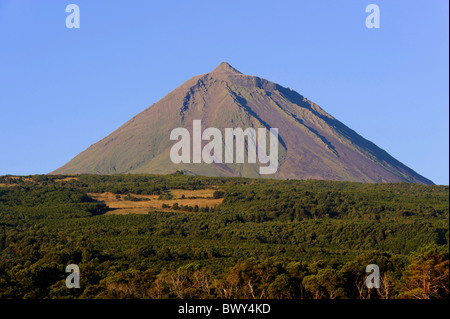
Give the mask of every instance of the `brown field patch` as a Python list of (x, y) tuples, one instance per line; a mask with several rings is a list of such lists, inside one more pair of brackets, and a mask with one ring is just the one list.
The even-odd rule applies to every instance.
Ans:
[(20, 186), (23, 184), (19, 184), (12, 181), (18, 181), (16, 180), (22, 179), (23, 182), (34, 182), (34, 180), (32, 178), (20, 176), (15, 176), (7, 175), (9, 176), (4, 176), (6, 183), (0, 183), (0, 187), (9, 187)]
[(191, 197), (206, 198), (210, 197), (211, 198), (213, 197), (213, 193), (218, 189), (210, 189), (190, 190), (177, 189), (173, 189), (169, 191), (174, 197), (175, 198), (180, 198), (183, 194), (187, 198)]
[(0, 183), (0, 187), (8, 187), (6, 188), (14, 187), (18, 187), (23, 186), (23, 184), (9, 183)]
[(77, 180), (80, 178), (76, 177), (67, 177), (65, 178), (59, 179), (55, 179), (55, 182), (59, 182), (68, 181)]
[[(224, 199), (216, 199), (212, 198), (212, 195), (216, 189), (194, 190), (181, 190), (177, 189), (169, 191), (173, 198), (171, 199), (159, 199), (159, 195), (146, 195), (128, 194), (131, 196), (136, 198), (149, 199), (140, 201), (124, 200), (127, 195), (120, 195), (117, 199), (117, 195), (108, 192), (102, 193), (88, 193), (91, 197), (98, 201), (104, 201), (106, 205), (112, 209), (105, 214), (146, 214), (150, 211), (156, 210), (159, 211), (177, 211), (170, 208), (162, 208), (163, 203), (164, 204), (172, 206), (174, 204), (193, 206), (198, 205), (199, 208), (208, 206), (213, 207), (220, 204)], [(180, 199), (184, 195), (185, 199)], [(178, 210), (180, 212), (184, 212), (186, 211)]]

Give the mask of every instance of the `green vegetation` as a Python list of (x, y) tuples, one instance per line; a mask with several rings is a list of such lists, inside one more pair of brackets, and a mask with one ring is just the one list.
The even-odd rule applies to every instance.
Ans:
[[(53, 176), (0, 177), (0, 298), (369, 298), (448, 298), (448, 261), (449, 189), (445, 186), (426, 186), (406, 183), (392, 184), (367, 184), (344, 182), (252, 179), (174, 175)], [(143, 200), (133, 195), (158, 195), (162, 198), (172, 198), (169, 189), (198, 190), (216, 188), (213, 198), (223, 198), (222, 204), (209, 208), (174, 204), (163, 207), (173, 212), (152, 211), (142, 215), (103, 215), (109, 209), (104, 203), (95, 201), (88, 193), (112, 192), (125, 201)], [(381, 273), (381, 288), (369, 290), (364, 285), (366, 266), (372, 263), (379, 265)], [(81, 289), (65, 288), (65, 266), (78, 263), (81, 271)]]

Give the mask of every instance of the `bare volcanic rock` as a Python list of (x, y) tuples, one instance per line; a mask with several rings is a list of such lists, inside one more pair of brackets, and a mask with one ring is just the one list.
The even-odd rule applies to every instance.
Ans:
[[(433, 183), (401, 163), (373, 143), (365, 139), (327, 113), (315, 103), (308, 100), (296, 92), (264, 79), (254, 76), (245, 75), (224, 62), (211, 72), (203, 75), (195, 76), (134, 117), (108, 136), (86, 149), (65, 165), (50, 174), (104, 174), (145, 173), (162, 174), (173, 173), (178, 170), (190, 174), (210, 176), (226, 176), (263, 177), (288, 179), (315, 179), (369, 182), (409, 182), (427, 184)], [(192, 132), (193, 120), (202, 120), (202, 129), (210, 127), (219, 128), (222, 132), (226, 128), (278, 128), (279, 169), (274, 175), (260, 175), (259, 167), (265, 165), (260, 163), (186, 163), (174, 164), (170, 158), (170, 149), (177, 142), (170, 139), (170, 133), (174, 128), (183, 127)]]

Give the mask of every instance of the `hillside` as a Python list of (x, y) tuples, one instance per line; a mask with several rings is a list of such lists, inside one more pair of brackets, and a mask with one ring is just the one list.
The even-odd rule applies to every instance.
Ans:
[[(388, 274), (389, 298), (411, 297), (408, 284), (415, 285), (408, 267), (414, 267), (416, 275), (432, 263), (437, 288), (431, 298), (448, 296), (448, 246), (449, 186), (428, 186), (408, 183), (380, 184), (327, 181), (307, 181), (187, 176), (177, 175), (101, 175), (55, 176), (41, 175), (22, 177), (0, 176), (0, 298), (227, 298), (226, 289), (232, 298), (254, 298), (249, 288), (249, 280), (256, 294), (269, 298), (362, 298), (355, 284), (363, 284), (366, 264), (376, 263), (382, 272)], [(82, 274), (82, 288), (76, 291), (65, 288), (65, 265), (78, 263)], [(385, 298), (376, 292), (370, 298)], [(447, 281), (439, 281), (447, 270)], [(182, 288), (173, 281), (182, 282)]]

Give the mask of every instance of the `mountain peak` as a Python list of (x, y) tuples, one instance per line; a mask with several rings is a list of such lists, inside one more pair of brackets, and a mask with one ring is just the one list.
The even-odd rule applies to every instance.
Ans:
[(219, 64), (211, 73), (227, 73), (242, 74), (241, 72), (234, 68), (228, 63), (227, 62), (223, 62)]

